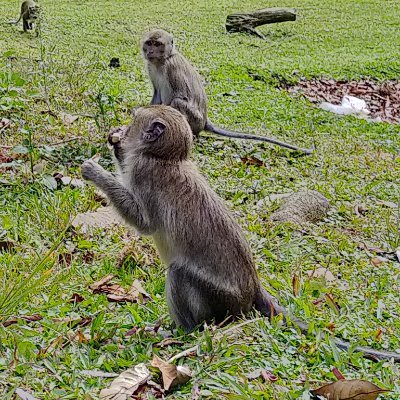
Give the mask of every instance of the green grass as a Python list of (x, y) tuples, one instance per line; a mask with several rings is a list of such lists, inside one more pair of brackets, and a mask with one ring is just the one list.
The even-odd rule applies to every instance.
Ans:
[[(197, 384), (204, 398), (255, 399), (307, 399), (307, 389), (335, 379), (332, 370), (335, 366), (348, 378), (364, 378), (393, 391), (381, 398), (399, 399), (399, 370), (387, 362), (376, 363), (333, 349), (323, 331), (333, 321), (337, 334), (356, 343), (384, 349), (400, 349), (400, 264), (392, 260), (374, 267), (367, 252), (358, 247), (363, 242), (391, 251), (400, 246), (398, 210), (386, 207), (378, 201), (399, 202), (400, 151), (398, 126), (368, 122), (350, 117), (341, 118), (317, 109), (303, 98), (294, 98), (277, 88), (280, 82), (294, 82), (301, 77), (332, 77), (338, 79), (355, 79), (364, 76), (386, 79), (399, 78), (398, 26), (400, 3), (396, 1), (272, 1), (267, 6), (297, 7), (298, 21), (261, 27), (267, 41), (244, 35), (224, 33), (225, 14), (265, 7), (263, 1), (146, 1), (115, 1), (41, 0), (45, 16), (39, 37), (21, 33), (14, 25), (0, 24), (0, 116), (12, 119), (12, 128), (0, 131), (0, 142), (5, 145), (23, 145), (28, 154), (19, 154), (15, 170), (0, 168), (0, 218), (9, 238), (17, 242), (14, 252), (0, 253), (0, 323), (14, 316), (40, 313), (44, 319), (29, 324), (24, 320), (0, 329), (0, 398), (11, 399), (17, 386), (30, 391), (39, 399), (95, 399), (109, 380), (84, 376), (80, 371), (95, 369), (116, 373), (140, 362), (148, 362), (155, 352), (165, 359), (200, 342), (201, 354), (184, 360), (196, 374), (190, 382), (172, 393), (169, 398), (190, 398), (191, 389)], [(164, 295), (164, 271), (159, 263), (140, 257), (116, 271), (115, 264), (128, 239), (125, 229), (99, 230), (88, 237), (67, 227), (75, 214), (96, 208), (92, 187), (48, 189), (43, 178), (61, 171), (66, 175), (79, 177), (79, 164), (99, 151), (106, 167), (111, 163), (104, 144), (108, 127), (129, 121), (129, 108), (150, 101), (151, 90), (137, 46), (141, 33), (156, 26), (174, 33), (178, 47), (196, 66), (205, 79), (212, 120), (218, 124), (262, 134), (268, 128), (276, 138), (306, 147), (315, 143), (317, 150), (315, 156), (295, 158), (286, 150), (259, 144), (217, 140), (203, 136), (196, 144), (193, 157), (216, 191), (230, 204), (248, 235), (263, 284), (297, 315), (310, 321), (316, 337), (301, 335), (294, 329), (258, 320), (233, 335), (216, 341), (212, 329), (187, 335), (176, 333), (186, 344), (160, 350), (151, 346), (163, 338), (146, 331), (128, 337), (125, 332), (134, 327), (142, 328), (162, 318), (162, 329), (171, 328)], [(332, 208), (327, 222), (300, 232), (288, 226), (272, 226), (266, 219), (278, 204), (265, 200), (271, 194), (295, 191), (305, 188), (320, 190), (331, 202)], [(133, 279), (139, 279), (154, 299), (145, 305), (109, 303), (104, 296), (91, 294), (87, 286), (109, 273), (115, 273), (120, 284), (128, 288)], [(309, 278), (306, 272), (322, 265), (341, 278), (331, 286)], [(0, 3), (1, 21), (16, 19), (20, 2), (7, 0)], [(262, 367), (280, 378), (274, 384), (248, 378), (245, 374)], [(312, 303), (330, 293), (341, 307), (339, 316), (324, 300), (318, 307)], [(254, 156), (265, 161), (265, 167), (244, 165), (239, 158)], [(58, 116), (62, 112), (81, 116), (69, 127)], [(83, 138), (52, 149), (46, 145), (74, 136)], [(30, 169), (42, 159), (47, 160), (43, 171), (32, 176)], [(300, 290), (297, 298), (292, 291), (292, 276), (300, 277)], [(112, 57), (120, 57), (121, 69), (110, 69), (107, 64)], [(357, 216), (353, 207), (362, 203), (369, 209), (365, 216)], [(77, 342), (71, 338), (79, 331), (90, 335), (89, 341)], [(74, 293), (82, 294), (84, 301), (77, 304), (69, 301)], [(86, 326), (78, 325), (81, 317), (93, 320)], [(381, 329), (381, 340), (375, 339)]]

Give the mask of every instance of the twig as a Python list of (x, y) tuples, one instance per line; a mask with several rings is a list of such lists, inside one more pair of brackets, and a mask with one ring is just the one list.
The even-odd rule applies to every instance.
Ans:
[[(223, 336), (231, 333), (242, 327), (247, 325), (264, 319), (263, 317), (260, 317), (249, 320), (247, 320), (237, 325), (231, 327), (221, 332), (217, 332), (221, 335), (215, 337), (217, 338), (215, 339), (219, 339)], [(167, 362), (170, 363), (179, 359), (185, 357), (194, 352), (198, 350), (200, 346), (198, 343), (197, 345), (196, 345), (181, 352), (170, 358)]]
[(14, 146), (4, 145), (0, 145), (0, 148), (8, 149), (12, 149), (13, 147)]

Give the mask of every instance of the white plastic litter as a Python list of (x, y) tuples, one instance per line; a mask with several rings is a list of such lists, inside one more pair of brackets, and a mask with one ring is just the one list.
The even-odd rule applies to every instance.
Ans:
[(320, 108), (327, 111), (342, 115), (360, 114), (367, 115), (371, 112), (368, 110), (366, 102), (363, 100), (353, 96), (345, 95), (342, 100), (341, 105), (335, 105), (328, 102), (324, 102), (320, 104)]

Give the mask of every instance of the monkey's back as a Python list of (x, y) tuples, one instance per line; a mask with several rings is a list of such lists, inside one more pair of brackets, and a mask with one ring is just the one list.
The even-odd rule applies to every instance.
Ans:
[(140, 185), (146, 188), (147, 198), (142, 201), (148, 206), (149, 215), (154, 215), (157, 220), (162, 222), (157, 228), (153, 236), (161, 256), (168, 265), (175, 263), (194, 265), (206, 281), (222, 283), (229, 286), (236, 294), (238, 300), (243, 299), (251, 308), (258, 285), (258, 280), (252, 255), (248, 244), (239, 225), (221, 200), (198, 171), (195, 165), (189, 161), (185, 161), (178, 164), (166, 165), (155, 165), (153, 170)]

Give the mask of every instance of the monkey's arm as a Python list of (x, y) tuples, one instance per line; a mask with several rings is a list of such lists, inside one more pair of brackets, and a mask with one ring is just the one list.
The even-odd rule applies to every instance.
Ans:
[(110, 172), (106, 171), (98, 164), (92, 160), (87, 160), (81, 165), (81, 170), (83, 178), (92, 182), (105, 193), (119, 213), (129, 222), (135, 226), (141, 233), (148, 235), (153, 232), (148, 214), (138, 198), (124, 187)]

